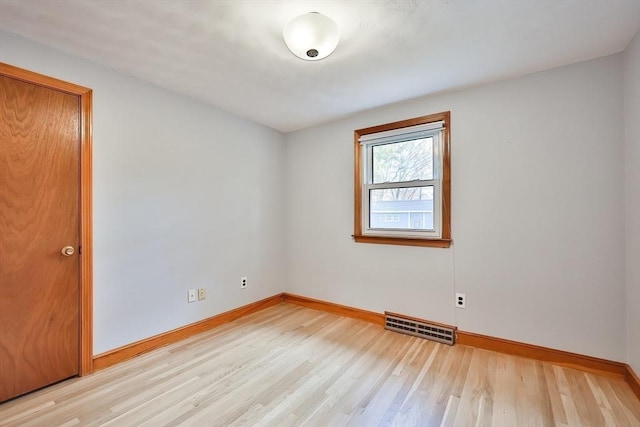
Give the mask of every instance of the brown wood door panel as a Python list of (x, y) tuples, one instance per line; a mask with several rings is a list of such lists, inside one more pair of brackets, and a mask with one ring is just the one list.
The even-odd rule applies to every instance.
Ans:
[[(80, 265), (77, 251), (80, 243), (79, 225), (80, 107), (78, 96), (0, 75), (0, 401), (1, 401), (79, 374), (79, 271)], [(74, 255), (66, 257), (61, 254), (61, 248), (68, 245), (77, 249)]]

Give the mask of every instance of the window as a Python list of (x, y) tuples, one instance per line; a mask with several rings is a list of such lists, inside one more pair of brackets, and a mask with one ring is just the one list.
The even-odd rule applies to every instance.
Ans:
[(450, 224), (450, 112), (446, 112), (358, 130), (354, 134), (355, 158), (355, 221), (354, 238), (356, 242), (443, 247), (449, 247), (451, 241)]
[(380, 214), (380, 222), (397, 223), (400, 221), (399, 216), (398, 214)]

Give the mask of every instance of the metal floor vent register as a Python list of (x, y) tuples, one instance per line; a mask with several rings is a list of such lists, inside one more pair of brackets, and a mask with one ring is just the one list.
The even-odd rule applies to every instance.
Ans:
[(431, 324), (401, 317), (397, 315), (385, 314), (385, 329), (394, 331), (434, 341), (450, 345), (453, 345), (455, 341), (455, 332), (453, 328), (450, 328), (439, 325)]

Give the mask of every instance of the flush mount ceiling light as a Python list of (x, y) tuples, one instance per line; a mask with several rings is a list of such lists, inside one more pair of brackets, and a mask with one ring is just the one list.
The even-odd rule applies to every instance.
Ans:
[(339, 30), (337, 25), (331, 18), (316, 12), (311, 12), (299, 16), (288, 23), (283, 30), (283, 36), (286, 44), (290, 51), (301, 59), (312, 61), (320, 60), (330, 55), (335, 49), (339, 40)]

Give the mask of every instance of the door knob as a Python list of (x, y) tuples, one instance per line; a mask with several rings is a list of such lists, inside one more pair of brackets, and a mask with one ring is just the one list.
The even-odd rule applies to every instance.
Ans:
[(66, 246), (61, 249), (61, 251), (62, 255), (67, 256), (72, 256), (75, 252), (75, 251), (74, 247), (70, 246)]

